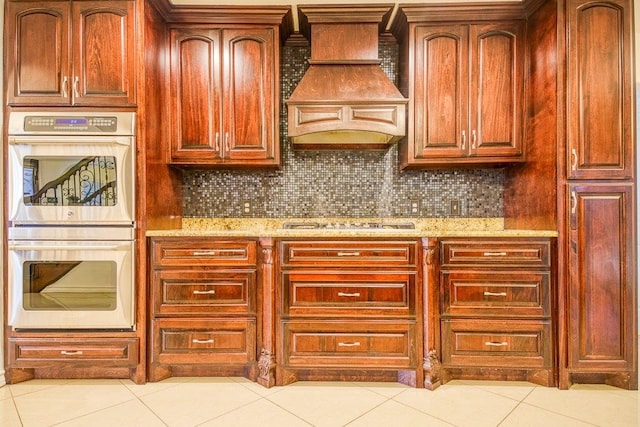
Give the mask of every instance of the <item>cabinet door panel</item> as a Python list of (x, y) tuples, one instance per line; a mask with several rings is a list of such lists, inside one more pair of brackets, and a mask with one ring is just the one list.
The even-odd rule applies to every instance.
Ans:
[(425, 26), (416, 28), (415, 70), (415, 93), (414, 112), (415, 126), (414, 149), (416, 158), (429, 157), (458, 157), (466, 154), (467, 102), (467, 84), (465, 80), (468, 72), (468, 33), (467, 26)]
[(568, 11), (569, 28), (568, 43), (568, 72), (567, 79), (568, 101), (567, 105), (568, 123), (568, 133), (567, 174), (569, 178), (592, 179), (621, 179), (633, 177), (633, 146), (633, 86), (632, 75), (633, 65), (629, 63), (632, 57), (631, 8), (626, 0), (609, 0), (596, 3), (589, 1), (576, 1)]
[(171, 33), (171, 109), (173, 116), (172, 124), (173, 132), (171, 154), (171, 161), (175, 163), (209, 163), (216, 160), (221, 160), (221, 115), (222, 87), (220, 68), (220, 33), (216, 30), (203, 30), (173, 29)]
[(270, 29), (245, 29), (237, 30), (225, 29), (223, 33), (224, 55), (224, 85), (225, 89), (224, 120), (224, 156), (229, 159), (260, 160), (275, 158), (276, 135), (274, 126), (277, 122), (275, 101), (276, 79), (274, 30)]
[(521, 153), (522, 130), (521, 105), (524, 99), (523, 82), (524, 48), (524, 27), (518, 22), (506, 23), (470, 26), (470, 37), (472, 65), (471, 71), (470, 108), (471, 114), (469, 151), (470, 155), (485, 156), (502, 156), (517, 155)]
[(70, 101), (68, 86), (71, 73), (69, 51), (70, 13), (69, 2), (7, 2), (6, 30), (7, 40), (7, 100), (10, 105), (22, 104), (69, 105)]
[(635, 258), (633, 220), (633, 186), (617, 186), (577, 185), (570, 187), (571, 201), (569, 317), (569, 358), (570, 368), (621, 369), (632, 369), (634, 348), (635, 289), (634, 262)]
[(135, 105), (135, 5), (133, 1), (96, 1), (94, 2), (73, 2), (74, 67), (73, 80), (70, 84), (73, 92), (75, 105)]

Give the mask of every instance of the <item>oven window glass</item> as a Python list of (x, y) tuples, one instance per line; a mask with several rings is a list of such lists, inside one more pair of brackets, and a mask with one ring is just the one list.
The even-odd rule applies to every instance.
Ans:
[(59, 156), (43, 157), (24, 157), (23, 170), (24, 205), (29, 206), (115, 206), (117, 202), (116, 188), (117, 188), (116, 158), (112, 156), (71, 157)]
[(95, 311), (108, 311), (115, 310), (117, 295), (116, 282), (117, 278), (116, 263), (112, 261), (32, 261), (24, 263), (23, 274), (23, 306), (25, 310)]

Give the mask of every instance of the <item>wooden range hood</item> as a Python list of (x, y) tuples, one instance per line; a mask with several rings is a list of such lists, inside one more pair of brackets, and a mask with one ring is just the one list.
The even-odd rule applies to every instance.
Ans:
[(299, 6), (300, 29), (310, 40), (311, 48), (310, 66), (286, 103), (288, 112), (288, 134), (295, 148), (332, 149), (383, 149), (396, 142), (406, 134), (406, 107), (408, 102), (381, 69), (378, 57), (378, 37), (380, 29), (384, 29), (391, 13), (392, 5), (333, 5), (329, 6)]

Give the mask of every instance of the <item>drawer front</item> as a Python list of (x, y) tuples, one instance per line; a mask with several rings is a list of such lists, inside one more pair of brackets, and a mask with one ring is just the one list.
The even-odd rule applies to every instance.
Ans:
[(334, 267), (349, 266), (367, 267), (372, 266), (416, 266), (417, 241), (340, 241), (300, 241), (294, 242), (286, 241), (281, 243), (282, 261), (282, 266)]
[(283, 272), (283, 278), (284, 294), (283, 315), (300, 316), (304, 315), (325, 317), (346, 316), (406, 316), (415, 314), (415, 291), (416, 273), (379, 273), (373, 274), (358, 272), (342, 272), (334, 274), (318, 274), (311, 271), (305, 272)]
[(255, 270), (237, 271), (206, 271), (202, 272), (193, 270), (157, 270), (152, 272), (151, 296), (155, 315), (201, 313), (205, 314), (222, 313), (253, 313), (255, 305), (255, 292), (256, 274)]
[(166, 364), (222, 364), (245, 363), (255, 360), (256, 337), (255, 332), (256, 328), (254, 319), (230, 319), (222, 320), (200, 319), (158, 319), (153, 321), (153, 339), (154, 361)]
[(256, 242), (249, 240), (220, 240), (216, 239), (152, 238), (151, 243), (151, 263), (154, 268), (162, 267), (191, 266), (195, 267), (212, 266), (256, 266)]
[(416, 363), (415, 346), (415, 324), (404, 322), (317, 322), (306, 322), (292, 321), (283, 323), (284, 335), (284, 363), (292, 367), (315, 366), (327, 368), (354, 367), (365, 367), (402, 368), (413, 367)]
[(441, 241), (442, 249), (442, 257), (441, 262), (442, 266), (457, 265), (505, 265), (539, 267), (549, 267), (551, 244), (549, 239), (514, 239), (474, 240), (445, 240)]
[(23, 367), (33, 368), (51, 366), (52, 363), (68, 363), (78, 367), (136, 367), (139, 358), (138, 338), (124, 339), (83, 338), (79, 339), (58, 339), (54, 341), (38, 338), (10, 338), (8, 352), (12, 367), (18, 368)]
[(444, 365), (453, 366), (489, 366), (512, 367), (550, 367), (552, 362), (551, 349), (551, 326), (550, 321), (528, 321), (524, 320), (502, 321), (471, 319), (442, 320), (442, 359)]
[(441, 276), (441, 289), (443, 301), (442, 315), (490, 316), (518, 316), (541, 317), (550, 316), (551, 308), (549, 287), (550, 279), (550, 272), (504, 272), (496, 271), (490, 272), (442, 271)]

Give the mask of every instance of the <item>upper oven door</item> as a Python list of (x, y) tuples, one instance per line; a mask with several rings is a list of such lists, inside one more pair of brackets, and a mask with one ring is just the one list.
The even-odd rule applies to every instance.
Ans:
[(132, 225), (134, 221), (135, 180), (134, 165), (135, 141), (134, 136), (31, 136), (15, 135), (8, 138), (8, 219), (12, 225), (51, 225), (55, 224), (70, 225), (76, 224), (95, 225)]

